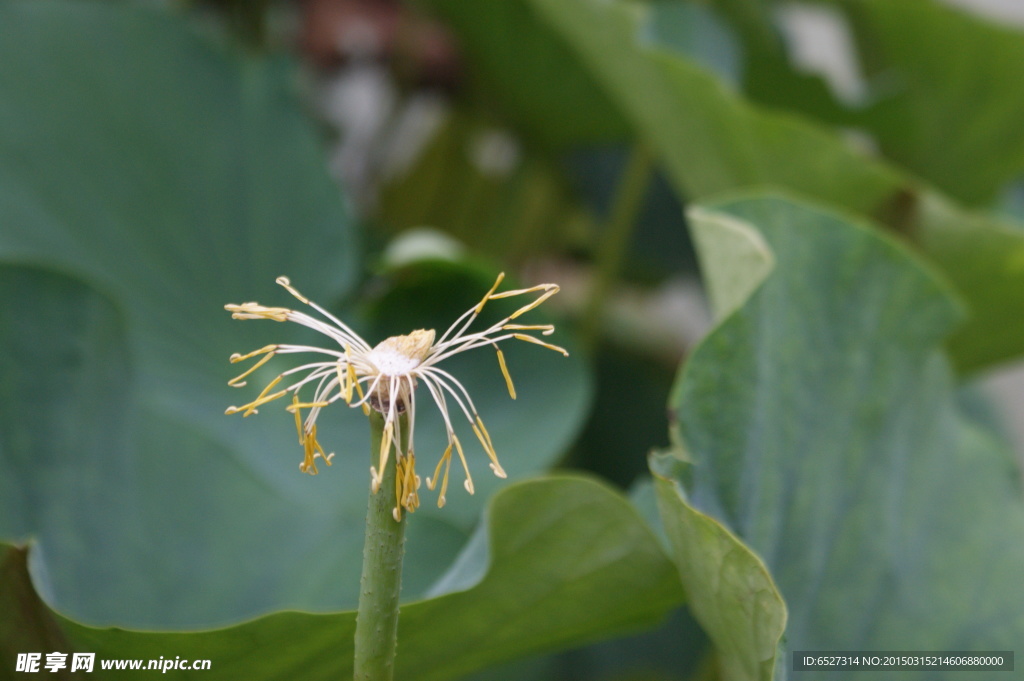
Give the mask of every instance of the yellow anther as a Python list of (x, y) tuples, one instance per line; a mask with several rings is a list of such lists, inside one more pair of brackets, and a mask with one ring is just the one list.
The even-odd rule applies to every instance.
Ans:
[(499, 347), (495, 345), (498, 359), (501, 370), (506, 382), (507, 388), (512, 399), (516, 400), (516, 392), (510, 375), (508, 371), (503, 353)]
[(314, 424), (309, 431), (305, 433), (302, 442), (304, 449), (304, 460), (300, 465), (300, 472), (307, 472), (312, 475), (318, 474), (315, 462), (316, 458), (322, 458), (328, 466), (332, 465), (331, 460), (335, 454), (326, 454), (316, 437), (316, 427)]
[[(365, 398), (364, 393), (358, 380), (354, 369), (351, 364), (348, 367), (348, 371), (350, 379), (354, 384), (357, 393), (361, 402)], [(370, 407), (363, 401), (362, 408), (364, 415), (369, 416), (370, 412)]]
[(540, 291), (544, 291), (549, 296), (558, 292), (559, 288), (557, 284), (540, 284), (529, 288), (510, 290), (488, 296), (491, 299), (502, 299)]
[(295, 420), (299, 444), (303, 446), (305, 437), (304, 431), (302, 423), (301, 412), (297, 395), (293, 394), (293, 398), (292, 405), (296, 407), (293, 411), (295, 416)]
[(442, 508), (445, 504), (451, 461), (452, 441), (449, 441), (448, 447), (439, 461), (434, 473), (433, 479), (427, 478), (428, 487), (432, 492), (435, 487), (438, 475), (443, 464), (445, 468), (440, 491), (438, 497), (438, 508)]
[(485, 427), (481, 418), (477, 414), (476, 422), (473, 426), (474, 432), (484, 448), (491, 462), (491, 467), (497, 477), (506, 478), (507, 475), (498, 461), (494, 447), (489, 434)]
[(285, 408), (289, 413), (296, 413), (298, 409), (324, 408), (329, 405), (329, 402), (325, 401), (316, 402), (300, 403), (294, 400), (293, 403)]
[(379, 457), (378, 478), (382, 480), (389, 454), (394, 434), (393, 423), (387, 423), (384, 429)]
[(560, 353), (567, 357), (570, 355), (564, 348), (551, 344), (546, 343), (534, 337), (524, 334), (514, 333), (513, 337), (519, 340), (530, 342)]
[(285, 276), (280, 276), (274, 281), (285, 288), (295, 297), (305, 304), (310, 304), (310, 300), (298, 292), (291, 284), (290, 280)]
[(254, 302), (248, 302), (240, 305), (232, 304), (225, 305), (225, 309), (232, 312), (232, 318), (241, 320), (250, 319), (269, 319), (281, 322), (287, 321), (287, 315), (292, 311), (286, 308), (274, 307), (266, 307)]
[(267, 393), (278, 383), (283, 379), (279, 376), (269, 383), (255, 400), (247, 404), (240, 407), (231, 406), (225, 412), (225, 414), (234, 414), (243, 411), (243, 418), (258, 412), (256, 408), (287, 394), (288, 390), (282, 390), (276, 393), (268, 395)]
[(241, 387), (247, 384), (243, 379), (258, 369), (267, 362), (275, 355), (276, 345), (270, 345), (252, 353), (243, 356), (235, 354), (231, 356), (230, 360), (233, 363), (247, 359), (260, 353), (267, 353), (247, 370), (238, 376), (228, 381), (228, 385), (234, 387)]
[(537, 325), (506, 324), (502, 326), (502, 330), (506, 330), (523, 331), (527, 330), (534, 331), (541, 331), (542, 335), (551, 335), (555, 330), (554, 326), (549, 324)]
[(496, 290), (505, 277), (505, 272), (500, 272), (494, 284), (477, 305), (473, 314), (479, 314), (487, 301), (490, 299), (495, 298), (500, 296), (493, 295)]
[(509, 316), (510, 320), (514, 319), (537, 307), (559, 291), (558, 285), (549, 285), (551, 288), (532, 302), (524, 306)]
[[(460, 442), (453, 432), (451, 436), (456, 448), (458, 454), (466, 475), (465, 487), (470, 494), (474, 494), (474, 488), (471, 476), (465, 456)], [(446, 480), (445, 483), (442, 487), (442, 495), (446, 484)]]
[(275, 344), (271, 344), (263, 347), (259, 349), (243, 355), (239, 353), (233, 353), (229, 359), (231, 363), (236, 363), (264, 353), (277, 351), (276, 350), (278, 346)]

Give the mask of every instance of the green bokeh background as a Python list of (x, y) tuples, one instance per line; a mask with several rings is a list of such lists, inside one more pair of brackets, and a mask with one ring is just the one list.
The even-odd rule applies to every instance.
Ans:
[[(288, 365), (280, 356), (236, 390), (227, 356), (275, 342), (315, 342), (294, 325), (231, 321), (224, 303), (294, 304), (273, 279), (282, 274), (373, 342), (420, 327), (442, 330), (507, 270), (510, 286), (554, 279), (565, 291), (530, 317), (554, 325), (571, 358), (520, 342), (504, 349), (519, 398), (511, 401), (491, 351), (455, 358), (447, 368), (468, 386), (510, 479), (495, 479), (476, 443), (467, 445), (477, 494), (464, 494), (457, 470), (443, 510), (427, 490), (409, 526), (398, 662), (399, 679), (600, 680), (851, 678), (792, 671), (792, 650), (1012, 650), (1024, 637), (1021, 473), (1007, 429), (973, 381), (1024, 354), (1024, 235), (1015, 201), (1024, 168), (1024, 106), (1020, 93), (1024, 33), (928, 0), (838, 0), (814, 3), (848, 28), (867, 95), (850, 103), (796, 63), (775, 3), (569, 0), (426, 0), (404, 3), (164, 3), (2, 0), (0, 13), (0, 511), (0, 678), (27, 652), (96, 651), (98, 658), (210, 658), (209, 672), (171, 671), (170, 678), (345, 678), (349, 673), (369, 469), (367, 426), (361, 412), (333, 406), (320, 420), (320, 442), (337, 457), (315, 477), (300, 475), (291, 415), (270, 404), (252, 419), (224, 415)], [(318, 102), (330, 75), (358, 73), (365, 55), (341, 53), (326, 61), (289, 26), (329, 24), (321, 6), (392, 29), (373, 62), (410, 112), (425, 94), (444, 99), (444, 116), (398, 170), (381, 161), (400, 144), (396, 114), (373, 139), (360, 182), (335, 177), (338, 146), (359, 142), (354, 128), (333, 129)], [(416, 433), (421, 475), (429, 475), (445, 443), (439, 417), (422, 408)], [(433, 77), (428, 42), (440, 39), (457, 68)], [(499, 170), (479, 161), (481, 139), (513, 150)], [(682, 287), (711, 320), (700, 322), (663, 296)], [(966, 678), (935, 669), (886, 678)], [(973, 671), (971, 678), (1010, 678), (1014, 673)], [(416, 248), (412, 227), (434, 229)]]

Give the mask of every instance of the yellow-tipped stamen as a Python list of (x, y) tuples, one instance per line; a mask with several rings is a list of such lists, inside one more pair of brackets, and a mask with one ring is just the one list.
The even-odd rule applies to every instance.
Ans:
[(426, 481), (428, 489), (432, 491), (435, 489), (439, 474), (442, 466), (447, 459), (450, 459), (451, 452), (453, 445), (450, 440), (449, 443), (443, 455), (439, 460), (434, 472), (432, 476), (427, 477)]
[(495, 345), (496, 350), (499, 363), (502, 373), (505, 379), (509, 394), (514, 401), (516, 398), (516, 392), (510, 375), (508, 371), (503, 353), (499, 347)]
[(294, 402), (285, 408), (289, 413), (294, 413), (296, 409), (302, 409), (323, 408), (329, 405), (329, 402), (325, 401), (316, 402), (300, 403)]
[(492, 442), (489, 434), (480, 416), (476, 414), (476, 423), (473, 427), (474, 431), (484, 448), (491, 462), (490, 466), (495, 475), (500, 478), (506, 478), (507, 475), (499, 462)]
[(403, 458), (404, 463), (403, 490), (404, 497), (399, 497), (406, 509), (410, 512), (414, 512), (419, 505), (419, 501), (417, 492), (418, 482), (418, 477), (415, 473), (415, 459), (414, 454), (411, 450), (407, 456)]
[(438, 509), (444, 506), (451, 461), (451, 454), (453, 443), (451, 439), (444, 453), (438, 462), (432, 477), (427, 478), (427, 488), (432, 491), (435, 489), (440, 471), (443, 465), (445, 468), (440, 491), (438, 498)]
[(304, 440), (304, 432), (301, 415), (301, 410), (299, 407), (298, 395), (293, 394), (293, 398), (292, 405), (296, 407), (293, 412), (295, 416), (296, 429), (298, 434), (299, 444), (303, 446)]
[(549, 292), (557, 292), (559, 288), (556, 284), (549, 284), (541, 284), (527, 288), (504, 291), (503, 292), (489, 295), (489, 299), (493, 300), (507, 298), (540, 291)]
[(350, 378), (353, 382), (360, 401), (362, 402), (362, 410), (365, 416), (369, 416), (370, 412), (370, 408), (366, 403), (364, 393), (355, 373), (355, 371), (351, 364), (348, 365), (348, 370)]
[(501, 327), (502, 330), (525, 331), (541, 331), (542, 335), (551, 335), (555, 330), (554, 326), (550, 324), (536, 325), (506, 324)]
[(300, 472), (309, 472), (312, 476), (318, 474), (315, 462), (316, 457), (322, 458), (328, 467), (332, 465), (331, 460), (335, 454), (326, 454), (316, 437), (316, 425), (314, 424), (309, 431), (305, 433), (302, 439), (305, 455), (304, 461), (300, 465)]
[(452, 433), (452, 438), (455, 444), (456, 448), (458, 454), (466, 475), (466, 479), (464, 482), (464, 486), (468, 493), (474, 494), (474, 487), (466, 459), (460, 442), (456, 436)]
[(524, 306), (509, 316), (509, 320), (514, 319), (537, 307), (560, 290), (557, 286), (546, 292), (530, 303)]
[(401, 457), (396, 458), (395, 489), (395, 493), (396, 505), (393, 510), (392, 515), (396, 522), (401, 522), (401, 509), (403, 505), (403, 470)]
[(498, 296), (493, 295), (497, 288), (503, 280), (505, 276), (505, 272), (500, 272), (498, 275), (494, 284), (477, 305), (474, 312), (474, 316), (480, 314), (486, 302)]
[(247, 404), (240, 407), (232, 406), (225, 411), (225, 414), (234, 414), (240, 412), (244, 412), (242, 417), (247, 417), (253, 414), (258, 413), (257, 408), (282, 396), (287, 394), (288, 390), (282, 390), (271, 395), (267, 394), (274, 386), (282, 380), (282, 376), (279, 376), (269, 383), (255, 400)]
[(350, 404), (353, 388), (349, 380), (348, 371), (343, 366), (341, 362), (336, 363), (336, 370), (338, 381), (340, 396), (345, 400), (346, 404)]
[(252, 366), (240, 375), (228, 381), (228, 385), (234, 387), (242, 387), (246, 385), (244, 379), (262, 366), (272, 358), (276, 353), (277, 345), (269, 345), (256, 351), (243, 355), (236, 353), (230, 357), (230, 362), (235, 363), (245, 360), (262, 353), (267, 353)]
[(384, 429), (379, 457), (379, 466), (377, 470), (377, 486), (382, 481), (386, 465), (389, 455), (393, 437), (394, 436), (393, 423), (387, 422)]
[(276, 351), (279, 345), (273, 344), (272, 345), (268, 345), (243, 355), (239, 353), (233, 353), (228, 360), (232, 363), (235, 363), (246, 360), (263, 353)]
[(449, 445), (444, 460), (446, 463), (440, 491), (438, 497), (438, 508), (442, 508), (446, 502), (446, 493), (448, 485), (450, 467), (451, 463), (451, 458), (450, 453), (451, 449), (451, 445)]
[(266, 307), (254, 302), (248, 302), (240, 305), (234, 304), (225, 305), (225, 309), (233, 313), (231, 318), (240, 320), (257, 319), (269, 319), (275, 321), (282, 322), (287, 321), (287, 316), (291, 311), (290, 309), (277, 307)]
[(288, 277), (284, 276), (280, 276), (274, 281), (278, 284), (282, 286), (292, 294), (292, 295), (305, 304), (310, 304), (309, 299), (304, 296), (293, 287)]
[(547, 343), (529, 335), (514, 333), (513, 337), (519, 340), (530, 342), (560, 353), (567, 357), (569, 356), (569, 353), (562, 347)]

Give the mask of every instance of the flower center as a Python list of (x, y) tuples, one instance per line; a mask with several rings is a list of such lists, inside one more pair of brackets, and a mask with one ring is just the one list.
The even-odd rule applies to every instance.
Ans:
[(383, 341), (371, 350), (367, 357), (382, 375), (389, 376), (407, 375), (418, 366), (426, 357), (434, 341), (436, 333), (433, 329), (428, 330), (420, 329), (414, 331), (407, 335), (394, 336)]

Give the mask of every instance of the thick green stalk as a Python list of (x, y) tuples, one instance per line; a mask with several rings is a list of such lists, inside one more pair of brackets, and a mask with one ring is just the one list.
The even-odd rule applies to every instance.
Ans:
[[(355, 681), (392, 681), (394, 674), (394, 663), (396, 652), (402, 565), (404, 550), (406, 515), (397, 523), (392, 514), (396, 504), (395, 480), (397, 471), (393, 452), (386, 465), (381, 486), (377, 493), (369, 495), (360, 594), (356, 621), (354, 675)], [(371, 426), (371, 460), (376, 467), (383, 435), (384, 419), (381, 414), (372, 411), (369, 418)], [(398, 424), (403, 434), (407, 433), (406, 420), (403, 413)]]
[(620, 178), (595, 260), (595, 274), (582, 319), (580, 335), (584, 345), (588, 350), (593, 350), (598, 340), (606, 300), (618, 275), (641, 207), (654, 169), (654, 160), (651, 153), (639, 143), (633, 150)]

